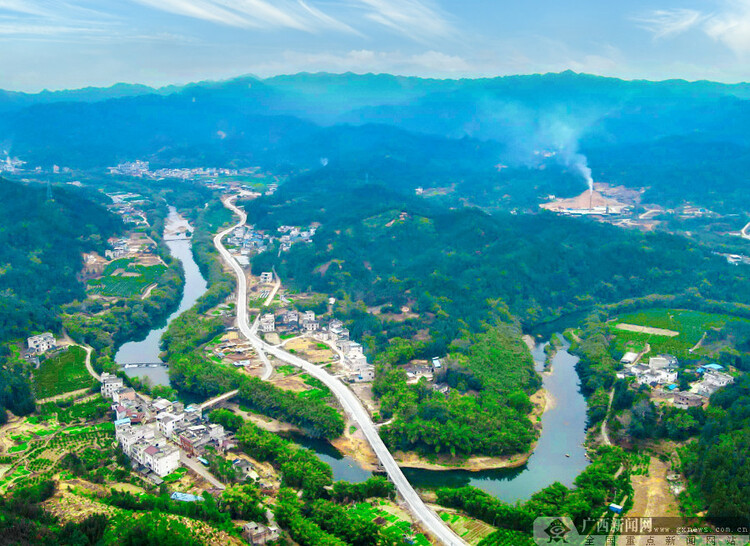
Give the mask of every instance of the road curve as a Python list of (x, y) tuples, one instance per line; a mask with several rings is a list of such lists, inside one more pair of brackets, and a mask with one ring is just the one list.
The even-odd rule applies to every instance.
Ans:
[(222, 240), (226, 235), (238, 227), (245, 226), (247, 216), (245, 212), (234, 205), (233, 201), (237, 196), (233, 196), (222, 200), (224, 205), (240, 217), (240, 222), (217, 234), (214, 238), (214, 245), (228, 265), (232, 268), (237, 278), (237, 292), (236, 307), (237, 325), (240, 331), (253, 346), (264, 365), (264, 372), (261, 379), (265, 381), (269, 379), (273, 372), (273, 368), (269, 360), (263, 351), (258, 339), (251, 331), (248, 320), (247, 293), (247, 280), (244, 272), (238, 263), (223, 245)]
[[(257, 318), (252, 327), (248, 325), (248, 318), (246, 292), (246, 283), (239, 282), (240, 287), (238, 291), (237, 308), (238, 326), (260, 354), (267, 352), (280, 360), (301, 368), (324, 383), (336, 397), (345, 411), (362, 431), (389, 477), (403, 498), (412, 513), (421, 523), (427, 532), (434, 536), (443, 544), (450, 546), (467, 545), (464, 541), (445, 524), (440, 517), (425, 504), (411, 485), (382, 440), (368, 413), (360, 401), (343, 382), (329, 374), (323, 369), (289, 353), (278, 347), (267, 344), (256, 335), (258, 324)], [(215, 246), (237, 274), (238, 280), (245, 278), (241, 268), (221, 243), (221, 239), (235, 227), (242, 225), (246, 222), (246, 214), (231, 203), (233, 198), (223, 199), (224, 204), (240, 216), (242, 222), (217, 235), (214, 240)]]
[(89, 374), (99, 382), (101, 382), (101, 376), (94, 371), (91, 361), (92, 356), (93, 348), (87, 345), (77, 345), (83, 348), (86, 352), (85, 365)]

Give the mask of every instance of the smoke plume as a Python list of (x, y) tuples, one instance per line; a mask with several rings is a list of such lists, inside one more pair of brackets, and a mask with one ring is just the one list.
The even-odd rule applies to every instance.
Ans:
[(478, 108), (485, 123), (480, 126), (474, 131), (466, 131), (480, 138), (492, 138), (504, 143), (505, 149), (502, 159), (503, 163), (511, 165), (524, 165), (531, 168), (538, 168), (548, 162), (554, 162), (580, 176), (592, 191), (594, 180), (586, 156), (580, 152), (579, 144), (584, 135), (590, 135), (606, 112), (606, 110), (589, 106), (577, 108), (562, 104), (538, 108), (532, 108), (519, 102), (497, 101), (488, 98), (480, 102)]
[(554, 117), (545, 121), (542, 125), (539, 135), (542, 144), (546, 142), (552, 145), (555, 152), (555, 157), (560, 164), (578, 173), (587, 183), (589, 190), (593, 190), (594, 183), (591, 169), (588, 165), (587, 157), (579, 152), (579, 141), (583, 132), (583, 128), (565, 119)]
[(593, 180), (591, 168), (588, 165), (587, 157), (580, 153), (575, 153), (570, 155), (561, 157), (565, 158), (565, 165), (579, 173), (585, 180), (590, 191), (593, 191), (594, 180)]

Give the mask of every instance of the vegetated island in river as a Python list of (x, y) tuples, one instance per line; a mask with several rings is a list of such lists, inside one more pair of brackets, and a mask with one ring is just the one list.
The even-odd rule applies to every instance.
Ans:
[[(477, 471), (518, 468), (526, 464), (536, 448), (539, 435), (527, 452), (498, 457), (484, 456), (479, 455), (468, 457), (453, 457), (445, 454), (426, 457), (415, 452), (392, 451), (392, 454), (400, 467), (437, 471), (450, 471), (454, 470)], [(351, 432), (347, 426), (347, 431), (339, 438), (332, 440), (331, 443), (341, 454), (354, 460), (365, 470), (374, 471), (378, 470), (378, 459), (359, 430)], [(530, 397), (533, 407), (529, 417), (537, 431), (541, 434), (542, 422), (542, 416), (544, 412), (554, 407), (554, 400), (546, 390), (542, 387)]]
[[(447, 471), (460, 470), (474, 472), (489, 470), (510, 469), (522, 467), (527, 463), (537, 448), (542, 432), (543, 414), (555, 407), (555, 399), (543, 385), (529, 397), (532, 409), (528, 417), (537, 433), (536, 438), (530, 445), (527, 451), (504, 456), (475, 455), (471, 456), (452, 456), (448, 454), (432, 454), (424, 455), (414, 451), (393, 450), (392, 454), (400, 467), (433, 471)], [(361, 432), (348, 423), (344, 435), (331, 441), (332, 445), (343, 455), (355, 461), (365, 470), (378, 471), (378, 460)], [(552, 374), (552, 367), (544, 365), (546, 354), (541, 344), (537, 344), (531, 336), (524, 336), (524, 341), (534, 357), (535, 369), (544, 379)]]
[(445, 455), (436, 455), (428, 458), (413, 452), (402, 452), (398, 451), (393, 454), (399, 466), (425, 470), (441, 471), (462, 470), (473, 472), (477, 471), (518, 468), (525, 465), (537, 447), (542, 427), (542, 422), (541, 418), (545, 411), (554, 407), (554, 401), (546, 390), (542, 387), (530, 397), (533, 407), (529, 417), (538, 433), (537, 438), (531, 445), (528, 451), (500, 457), (483, 456), (479, 455), (464, 458)]

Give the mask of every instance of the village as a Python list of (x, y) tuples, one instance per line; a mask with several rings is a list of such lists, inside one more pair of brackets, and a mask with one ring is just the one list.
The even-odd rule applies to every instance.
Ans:
[[(157, 181), (171, 178), (187, 181), (197, 181), (205, 183), (210, 187), (218, 183), (221, 189), (226, 189), (232, 180), (256, 181), (266, 183), (266, 195), (272, 195), (278, 187), (281, 177), (263, 172), (260, 167), (229, 168), (223, 167), (164, 168), (151, 169), (150, 161), (135, 160), (128, 162), (124, 162), (112, 167), (107, 168), (108, 174), (114, 176), (125, 176), (151, 179)], [(228, 180), (229, 182), (219, 183), (220, 180)], [(268, 183), (269, 177), (273, 182)]]
[[(711, 363), (681, 370), (678, 359), (670, 354), (660, 354), (649, 358), (648, 363), (642, 362), (644, 353), (626, 352), (620, 361), (625, 367), (616, 374), (618, 379), (633, 379), (633, 386), (647, 386), (651, 388), (653, 397), (662, 402), (668, 402), (680, 409), (706, 406), (711, 395), (720, 389), (734, 382), (735, 378), (724, 371), (725, 367), (715, 363)], [(689, 389), (681, 390), (678, 384), (678, 372), (697, 375), (700, 379), (689, 384)]]
[(250, 263), (250, 256), (266, 252), (273, 243), (279, 241), (279, 253), (288, 252), (293, 245), (300, 243), (307, 244), (311, 243), (318, 226), (314, 225), (304, 228), (296, 226), (280, 226), (277, 230), (277, 234), (272, 235), (257, 229), (252, 225), (236, 227), (226, 239), (226, 247), (239, 264), (246, 268)]

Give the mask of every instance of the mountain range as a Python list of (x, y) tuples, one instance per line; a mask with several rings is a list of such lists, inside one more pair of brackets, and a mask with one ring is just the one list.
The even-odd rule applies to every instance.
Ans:
[[(551, 74), (467, 80), (438, 80), (370, 74), (300, 74), (263, 79), (247, 76), (219, 82), (204, 82), (158, 89), (121, 83), (112, 87), (26, 94), (0, 91), (0, 149), (33, 165), (98, 169), (124, 161), (144, 159), (156, 166), (260, 166), (293, 173), (330, 166), (357, 165), (376, 174), (382, 164), (419, 171), (419, 185), (433, 178), (448, 185), (479, 177), (486, 184), (495, 178), (499, 166), (508, 166), (507, 177), (529, 169), (549, 168), (551, 175), (576, 177), (582, 153), (590, 158), (595, 179), (619, 184), (660, 189), (673, 174), (689, 168), (695, 175), (685, 193), (661, 195), (669, 201), (685, 198), (701, 201), (713, 183), (721, 185), (724, 198), (717, 206), (736, 205), (736, 186), (745, 184), (739, 173), (750, 167), (750, 84), (729, 85), (703, 81), (631, 81), (566, 72)], [(654, 168), (658, 179), (649, 175)]]

